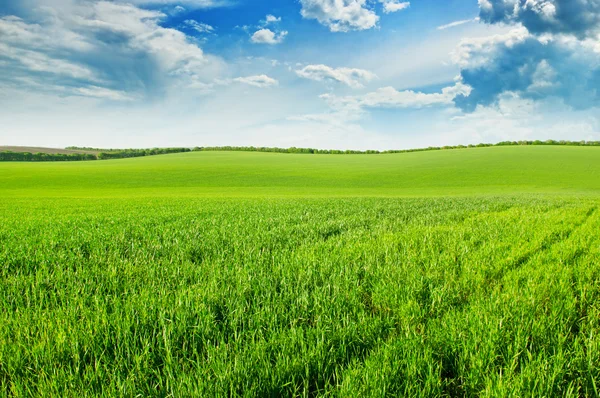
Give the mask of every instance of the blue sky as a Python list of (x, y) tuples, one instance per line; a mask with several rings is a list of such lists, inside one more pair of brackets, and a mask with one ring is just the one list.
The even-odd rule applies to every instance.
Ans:
[(600, 140), (600, 0), (179, 0), (0, 0), (0, 145), (127, 147), (235, 145), (369, 149), (385, 149), (530, 139)]

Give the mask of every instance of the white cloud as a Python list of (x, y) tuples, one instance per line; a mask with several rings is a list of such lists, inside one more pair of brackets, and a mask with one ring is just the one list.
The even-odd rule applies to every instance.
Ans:
[(595, 140), (600, 138), (600, 124), (598, 118), (598, 109), (574, 112), (560, 102), (550, 101), (536, 101), (524, 99), (516, 95), (508, 93), (501, 96), (497, 104), (493, 106), (478, 106), (474, 112), (454, 117), (449, 121), (432, 129), (442, 131), (446, 136), (456, 142), (468, 143), (473, 142), (496, 142), (510, 140), (553, 139), (573, 139), (575, 131), (577, 139), (584, 139)]
[(410, 7), (410, 2), (403, 1), (399, 0), (380, 0), (381, 3), (383, 3), (384, 11), (386, 13), (391, 13), (399, 11), (404, 10)]
[[(39, 23), (30, 23), (15, 17), (0, 17), (1, 54), (12, 63), (0, 77), (0, 81), (26, 76), (50, 87), (66, 86), (65, 94), (87, 95), (121, 100), (124, 95), (99, 91), (103, 87), (108, 91), (116, 86), (123, 92), (145, 93), (158, 92), (172, 83), (177, 84), (186, 80), (212, 80), (224, 64), (218, 58), (204, 54), (201, 48), (189, 41), (183, 32), (160, 26), (160, 21), (166, 16), (158, 11), (142, 9), (132, 5), (102, 1), (74, 2), (69, 7), (55, 8), (44, 6), (36, 10)], [(189, 22), (191, 27), (207, 29), (209, 27)], [(72, 90), (73, 86), (84, 90)]]
[(558, 75), (556, 70), (550, 65), (548, 61), (544, 59), (538, 63), (532, 76), (532, 81), (526, 91), (539, 94), (543, 94), (549, 90), (555, 88), (560, 85), (558, 78), (557, 80)]
[(0, 42), (0, 52), (1, 56), (8, 58), (18, 63), (17, 68), (22, 68), (32, 72), (41, 72), (53, 75), (60, 75), (74, 79), (94, 81), (97, 81), (98, 79), (95, 73), (87, 67), (65, 60), (51, 57), (41, 52), (9, 46)]
[(521, 24), (533, 34), (540, 35), (549, 33), (573, 35), (581, 39), (586, 38), (597, 38), (600, 31), (600, 2), (596, 0), (479, 0), (480, 16), (483, 21), (492, 24)]
[(377, 76), (371, 72), (362, 69), (344, 68), (334, 68), (324, 65), (309, 65), (295, 72), (297, 75), (304, 78), (317, 81), (333, 81), (341, 83), (353, 88), (360, 88), (364, 87), (363, 83), (374, 80)]
[(476, 18), (456, 21), (443, 25), (437, 27), (437, 30), (444, 30), (456, 27), (470, 23), (475, 22), (477, 22), (481, 19), (478, 17)]
[(491, 106), (497, 103), (504, 94), (511, 93), (525, 99), (542, 100), (549, 98), (560, 98), (566, 105), (576, 109), (584, 109), (600, 106), (599, 80), (600, 72), (600, 56), (588, 42), (579, 40), (575, 36), (546, 34), (539, 36), (531, 33), (522, 26), (502, 35), (497, 35), (486, 38), (463, 40), (453, 55), (453, 59), (461, 69), (460, 74), (463, 82), (473, 88), (469, 97), (457, 97), (455, 102), (458, 108), (466, 112), (473, 112), (478, 105)]
[(176, 15), (186, 11), (187, 10), (183, 7), (179, 5), (176, 5), (171, 11), (171, 15)]
[(0, 82), (0, 87), (7, 89), (23, 91), (24, 86), (37, 93), (48, 93), (57, 94), (61, 97), (66, 97), (77, 96), (116, 101), (131, 101), (136, 98), (122, 91), (91, 85), (83, 87), (73, 87), (49, 84), (46, 83), (42, 84), (30, 77), (16, 77), (13, 81), (5, 85)]
[(113, 90), (101, 87), (93, 86), (88, 87), (81, 87), (76, 89), (75, 92), (88, 97), (93, 97), (101, 99), (107, 99), (115, 101), (131, 101), (135, 99), (123, 91)]
[(399, 91), (392, 87), (384, 87), (372, 92), (363, 95), (342, 97), (331, 94), (324, 94), (319, 97), (328, 104), (330, 111), (325, 113), (300, 115), (289, 117), (289, 121), (322, 123), (338, 127), (354, 125), (362, 119), (369, 109), (382, 108), (409, 109), (418, 109), (436, 106), (453, 107), (453, 99), (459, 95), (469, 95), (470, 91), (469, 87), (457, 81), (454, 86), (450, 86), (443, 89), (438, 93), (426, 93), (409, 90)]
[(399, 91), (392, 87), (384, 87), (372, 92), (358, 96), (352, 96), (340, 97), (329, 94), (322, 95), (321, 98), (327, 101), (331, 108), (338, 110), (343, 109), (353, 109), (355, 110), (373, 108), (421, 108), (439, 105), (453, 105), (453, 101), (456, 96), (461, 95), (469, 96), (470, 88), (458, 81), (454, 86), (450, 86), (443, 89), (438, 93), (429, 93), (417, 92), (410, 90)]
[(257, 76), (240, 77), (233, 79), (231, 81), (249, 85), (260, 88), (266, 88), (276, 86), (280, 83), (276, 80), (266, 75), (255, 75)]
[(328, 27), (333, 32), (347, 32), (353, 30), (365, 30), (370, 29), (376, 26), (379, 19), (375, 12), (367, 7), (367, 0), (299, 0), (302, 6), (301, 15), (307, 19), (315, 19), (320, 23)]
[(193, 20), (185, 20), (184, 23), (186, 26), (198, 32), (199, 33), (212, 33), (216, 30), (213, 26)]
[(266, 16), (265, 23), (266, 24), (276, 23), (281, 22), (282, 18), (281, 17), (277, 17), (269, 14), (269, 15)]
[(236, 82), (242, 83), (261, 88), (273, 87), (278, 85), (278, 81), (265, 75), (255, 75), (257, 76), (241, 77), (233, 79)]
[(279, 44), (283, 42), (288, 33), (287, 31), (277, 30), (271, 30), (266, 26), (278, 24), (282, 21), (282, 17), (277, 17), (271, 14), (267, 14), (264, 20), (259, 21), (258, 25), (254, 27), (248, 26), (244, 26), (240, 28), (247, 32), (251, 29), (257, 29), (250, 37), (250, 42), (257, 44), (271, 44), (269, 45)]
[(513, 29), (507, 33), (484, 37), (463, 39), (455, 50), (451, 54), (451, 58), (454, 63), (461, 67), (474, 67), (481, 66), (486, 64), (495, 57), (498, 50), (498, 45), (502, 44), (509, 48), (523, 42), (531, 37), (527, 29), (522, 27)]
[[(89, 40), (85, 35), (64, 27), (62, 23), (54, 23), (47, 25), (43, 25), (32, 23), (28, 23), (20, 18), (12, 16), (0, 17), (0, 37), (3, 43), (15, 48), (26, 48), (34, 50), (46, 50), (54, 51), (59, 50), (86, 51), (91, 49), (92, 45)], [(52, 10), (48, 10), (48, 16), (52, 18), (54, 14)]]
[(258, 44), (268, 44), (273, 45), (282, 43), (288, 33), (287, 31), (283, 31), (276, 33), (269, 29), (265, 28), (257, 31), (251, 36), (251, 42)]
[(229, 6), (233, 4), (233, 0), (127, 0), (126, 2), (130, 4), (143, 6), (146, 5), (154, 6), (169, 5), (177, 4), (178, 6), (184, 5), (191, 8), (213, 8)]
[(259, 88), (268, 88), (280, 85), (279, 84), (278, 80), (263, 74), (261, 75), (256, 75), (224, 79), (216, 79), (210, 83), (206, 83), (198, 81), (193, 82), (190, 87), (196, 90), (200, 93), (214, 93), (217, 88), (220, 87), (230, 86), (235, 83), (238, 83), (248, 85)]

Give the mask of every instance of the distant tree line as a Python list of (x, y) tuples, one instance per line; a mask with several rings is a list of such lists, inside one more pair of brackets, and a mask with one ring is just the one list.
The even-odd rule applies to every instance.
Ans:
[(47, 161), (73, 161), (96, 160), (97, 158), (95, 154), (85, 154), (81, 153), (65, 154), (32, 153), (26, 152), (17, 152), (5, 151), (0, 153), (0, 161), (29, 161), (33, 162), (40, 161), (44, 162)]
[(484, 143), (473, 145), (464, 145), (433, 147), (398, 150), (387, 150), (383, 151), (373, 150), (360, 151), (356, 150), (332, 150), (308, 148), (299, 148), (293, 147), (289, 148), (267, 147), (239, 146), (200, 147), (188, 148), (163, 148), (141, 149), (104, 149), (84, 147), (69, 147), (65, 149), (76, 150), (96, 151), (96, 154), (89, 153), (58, 154), (0, 151), (0, 161), (73, 161), (118, 159), (197, 151), (229, 151), (252, 152), (292, 153), (301, 154), (379, 154), (402, 153), (430, 151), (503, 146), (534, 146), (538, 145), (559, 146), (600, 146), (600, 141), (534, 140), (536, 141), (505, 141), (494, 144)]
[(555, 140), (546, 140), (544, 141), (537, 140), (533, 141), (505, 141), (495, 144), (495, 146), (501, 146), (532, 145), (547, 145), (570, 146), (600, 146), (600, 141), (577, 141)]
[(600, 146), (600, 141), (564, 141), (548, 140), (544, 141), (536, 140), (534, 141), (505, 141), (494, 144), (484, 143), (472, 145), (463, 145), (421, 148), (411, 149), (378, 151), (379, 150), (368, 150), (364, 151), (354, 150), (328, 150), (308, 148), (299, 148), (293, 147), (289, 148), (267, 147), (258, 147), (248, 146), (244, 147), (230, 146), (208, 147), (195, 147), (192, 151), (233, 151), (256, 152), (292, 153), (313, 154), (374, 154), (403, 153), (442, 150), (504, 146), (554, 145), (571, 146)]
[(163, 154), (190, 152), (191, 148), (164, 148), (142, 149), (132, 149), (112, 150), (88, 148), (69, 147), (70, 150), (77, 150), (98, 151), (98, 153), (82, 153), (60, 154), (39, 153), (19, 152), (6, 151), (0, 152), (0, 161), (30, 161), (34, 162), (39, 161), (77, 161), (92, 160), (115, 159), (148, 156)]
[(289, 148), (267, 147), (256, 147), (250, 146), (246, 147), (228, 146), (220, 146), (218, 147), (196, 147), (191, 150), (194, 151), (230, 151), (253, 152), (262, 152), (285, 153), (312, 154), (370, 154), (380, 153), (382, 152), (371, 150), (364, 151), (352, 150), (328, 150), (308, 148), (299, 148), (293, 147)]
[(165, 154), (181, 153), (185, 152), (189, 152), (192, 150), (189, 148), (154, 148), (152, 149), (130, 149), (118, 150), (102, 151), (97, 154), (97, 159), (101, 160), (110, 159), (115, 159), (128, 158), (149, 156)]

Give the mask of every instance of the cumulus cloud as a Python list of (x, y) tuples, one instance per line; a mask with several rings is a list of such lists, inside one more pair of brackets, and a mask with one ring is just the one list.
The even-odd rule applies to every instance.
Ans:
[(463, 39), (455, 50), (451, 54), (452, 61), (462, 68), (471, 68), (483, 66), (492, 61), (496, 54), (497, 47), (503, 45), (507, 47), (512, 47), (519, 43), (521, 43), (531, 37), (528, 31), (524, 28), (515, 28), (504, 34), (500, 34), (484, 37)]
[(555, 98), (572, 109), (586, 109), (600, 105), (600, 49), (597, 38), (600, 33), (600, 0), (479, 0), (481, 21), (491, 24), (513, 24), (519, 26), (507, 34), (480, 39), (463, 41), (454, 55), (454, 59), (461, 68), (461, 77), (472, 89), (470, 96), (460, 96), (455, 99), (456, 105), (465, 111), (472, 112), (479, 106), (496, 106), (504, 95), (509, 94), (522, 99), (540, 101), (549, 98)]
[(455, 60), (461, 67), (460, 75), (463, 83), (472, 88), (469, 95), (459, 95), (454, 100), (457, 106), (467, 112), (472, 112), (479, 106), (489, 106), (498, 104), (499, 99), (508, 92), (524, 99), (539, 100), (552, 97), (560, 99), (567, 105), (576, 109), (584, 109), (600, 105), (600, 54), (585, 42), (565, 37), (540, 37), (529, 34), (526, 30), (521, 28), (504, 35), (493, 36), (487, 39), (464, 40), (455, 54)]
[(273, 45), (282, 43), (288, 33), (288, 31), (274, 32), (267, 28), (263, 28), (255, 32), (251, 37), (251, 42), (258, 44), (268, 44)]
[(300, 0), (302, 8), (301, 15), (307, 19), (314, 19), (323, 25), (328, 27), (332, 32), (347, 32), (353, 30), (365, 30), (370, 29), (376, 26), (379, 19), (375, 12), (367, 7), (367, 0)]
[(73, 93), (99, 98), (120, 100), (130, 96), (122, 93), (132, 93), (143, 96), (158, 95), (164, 91), (170, 81), (188, 85), (191, 80), (212, 80), (222, 65), (218, 58), (207, 55), (196, 45), (188, 41), (185, 34), (177, 30), (160, 27), (160, 21), (166, 16), (159, 11), (142, 9), (130, 4), (115, 3), (107, 1), (74, 2), (67, 8), (39, 7), (34, 21), (27, 21), (11, 16), (0, 18), (0, 60), (10, 63), (3, 71), (0, 81), (26, 77), (51, 87), (66, 87), (61, 93), (68, 95)]
[(399, 0), (380, 0), (381, 3), (383, 3), (384, 12), (387, 13), (391, 13), (399, 11), (404, 10), (410, 7), (410, 2), (403, 1)]
[(270, 14), (266, 16), (265, 21), (264, 20), (265, 25), (281, 22), (282, 18), (281, 17), (277, 17), (273, 15)]
[(364, 87), (363, 83), (371, 81), (377, 77), (375, 74), (366, 70), (350, 68), (334, 68), (324, 65), (309, 65), (295, 72), (297, 75), (304, 78), (317, 81), (332, 81), (344, 84), (353, 88), (360, 88)]
[(480, 16), (482, 20), (488, 23), (520, 23), (534, 34), (550, 33), (555, 34), (571, 34), (580, 38), (597, 36), (600, 30), (600, 0), (479, 0)]

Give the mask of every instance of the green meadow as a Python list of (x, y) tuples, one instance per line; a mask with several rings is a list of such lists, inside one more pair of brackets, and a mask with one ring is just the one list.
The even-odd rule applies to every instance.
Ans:
[(379, 155), (314, 155), (243, 152), (198, 152), (129, 159), (81, 162), (0, 163), (0, 392), (1, 396), (248, 397), (472, 397), (599, 397), (600, 367), (600, 147), (528, 146), (481, 148)]
[(600, 147), (536, 146), (477, 148), (396, 154), (362, 155), (321, 155), (237, 152), (199, 152), (97, 162), (62, 162), (0, 163), (0, 186), (3, 196), (18, 197), (157, 197), (291, 197), (404, 197), (533, 193), (568, 194), (600, 194)]

